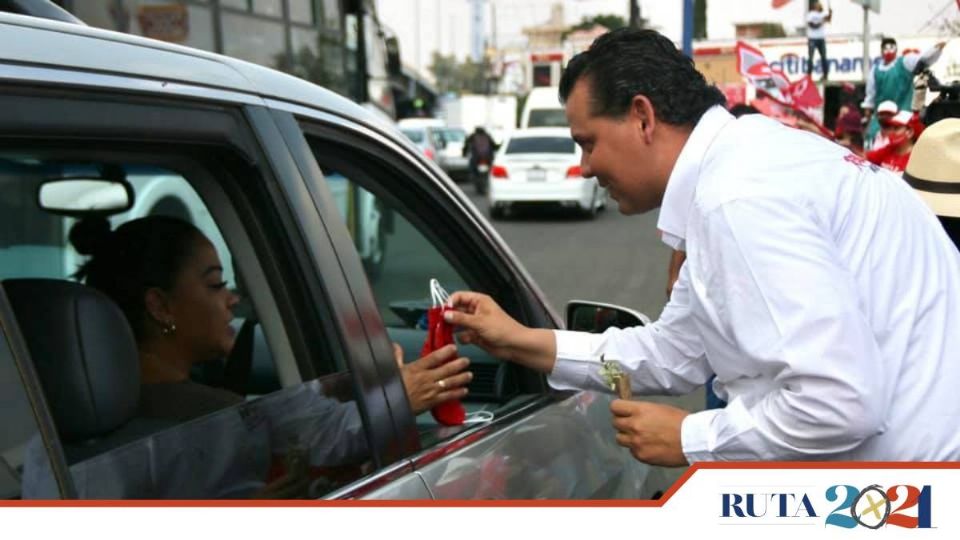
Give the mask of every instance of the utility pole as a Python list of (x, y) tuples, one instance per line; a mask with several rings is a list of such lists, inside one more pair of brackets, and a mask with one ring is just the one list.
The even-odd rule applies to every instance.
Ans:
[(863, 82), (866, 84), (871, 73), (872, 69), (869, 47), (870, 43), (869, 16), (869, 4), (868, 0), (863, 0), (863, 34), (862, 38), (863, 44), (863, 70), (862, 68)]
[(629, 26), (632, 28), (639, 28), (641, 19), (641, 9), (639, 4), (639, 0), (629, 0), (628, 4), (629, 6)]

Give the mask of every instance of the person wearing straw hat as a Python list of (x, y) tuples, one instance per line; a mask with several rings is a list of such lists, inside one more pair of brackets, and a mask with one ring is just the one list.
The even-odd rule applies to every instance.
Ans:
[(946, 118), (928, 126), (917, 140), (903, 176), (939, 218), (954, 244), (960, 247), (960, 118)]

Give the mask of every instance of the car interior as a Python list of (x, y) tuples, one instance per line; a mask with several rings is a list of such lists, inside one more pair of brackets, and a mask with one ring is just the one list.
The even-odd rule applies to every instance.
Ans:
[[(222, 209), (230, 206), (212, 178), (175, 160), (104, 152), (95, 159), (83, 159), (83, 150), (51, 148), (0, 152), (0, 232), (0, 281), (20, 325), (80, 498), (202, 498), (243, 497), (260, 492), (263, 478), (276, 478), (291, 468), (292, 459), (309, 440), (315, 463), (309, 473), (312, 480), (308, 495), (316, 498), (371, 471), (371, 463), (362, 457), (367, 442), (354, 404), (351, 377), (335, 354), (324, 354), (329, 369), (303, 370), (280, 320), (279, 308), (259, 264), (236, 215)], [(235, 311), (236, 344), (229, 358), (195, 367), (190, 378), (197, 383), (226, 389), (246, 397), (242, 405), (183, 423), (137, 418), (138, 364), (136, 343), (120, 310), (104, 295), (72, 277), (84, 259), (70, 243), (70, 230), (83, 220), (107, 217), (114, 228), (128, 220), (147, 215), (167, 215), (191, 221), (212, 241), (224, 265), (224, 278), (244, 299)], [(430, 221), (367, 184), (366, 173), (332, 163), (324, 171), (362, 260), (391, 341), (401, 344), (407, 362), (418, 358), (425, 337), (424, 318), (430, 304), (428, 278), (438, 279), (450, 292), (484, 282), (473, 275), (482, 270), (436, 249), (443, 241), (425, 236)], [(461, 354), (471, 357), (474, 376), (465, 405), (470, 419), (486, 420), (519, 407), (543, 392), (543, 378), (493, 358), (475, 347), (461, 347)], [(0, 440), (0, 491), (10, 498), (57, 498), (48, 455), (34, 426), (9, 431), (12, 440)], [(246, 455), (244, 470), (211, 471), (209, 479), (190, 473), (190, 467), (213, 458), (211, 452)], [(438, 425), (428, 412), (417, 417), (422, 449), (469, 429), (471, 424), (452, 428)], [(24, 412), (21, 422), (30, 419), (23, 397), (17, 397), (15, 373), (0, 380), (8, 399), (20, 402), (3, 410)], [(158, 185), (179, 195), (144, 204)], [(283, 441), (265, 430), (264, 424), (285, 426)], [(315, 444), (319, 440), (340, 440), (342, 444)], [(240, 433), (257, 436), (238, 443)], [(251, 457), (273, 452), (269, 460)], [(194, 451), (193, 461), (182, 456)]]

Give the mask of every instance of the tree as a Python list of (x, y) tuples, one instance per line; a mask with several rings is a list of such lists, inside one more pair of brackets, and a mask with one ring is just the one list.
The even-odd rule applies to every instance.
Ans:
[[(628, 22), (618, 15), (610, 14), (602, 14), (591, 17), (583, 17), (580, 22), (570, 27), (561, 35), (564, 40), (570, 33), (580, 30), (586, 30), (591, 28), (595, 25), (600, 25), (612, 30), (628, 26)], [(638, 23), (639, 28), (647, 27), (648, 19), (641, 18)]]
[(450, 92), (457, 93), (466, 93), (485, 94), (489, 93), (489, 82), (491, 78), (492, 67), (489, 59), (485, 57), (478, 63), (467, 57), (461, 64), (452, 56), (447, 56), (434, 52), (431, 64), (429, 68), (435, 79), (438, 92), (442, 94)]
[(694, 5), (694, 39), (706, 39), (707, 35), (707, 0), (695, 0)]

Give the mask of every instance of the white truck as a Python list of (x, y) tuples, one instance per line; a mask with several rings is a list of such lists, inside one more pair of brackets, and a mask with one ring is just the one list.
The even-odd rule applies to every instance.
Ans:
[(506, 136), (516, 128), (517, 106), (517, 97), (510, 95), (463, 95), (457, 97), (444, 100), (441, 105), (441, 115), (449, 127), (460, 127), (469, 135), (476, 127), (483, 126), (494, 138), (498, 142), (502, 142)]

